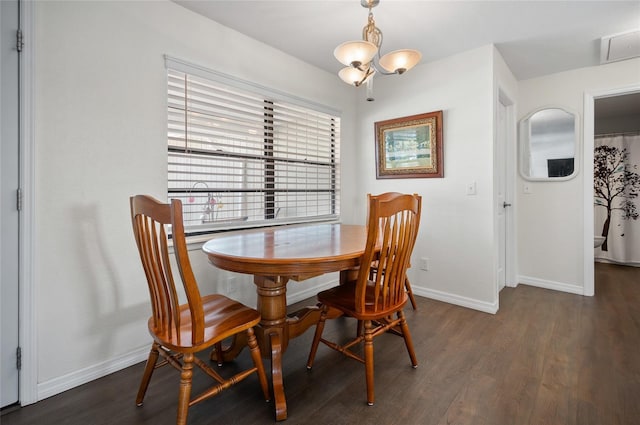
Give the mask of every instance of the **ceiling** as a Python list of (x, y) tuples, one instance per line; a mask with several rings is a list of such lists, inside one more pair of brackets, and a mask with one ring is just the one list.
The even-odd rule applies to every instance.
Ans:
[[(598, 65), (600, 61), (600, 37), (640, 29), (640, 1), (426, 1), (382, 0), (373, 11), (376, 23), (385, 36), (381, 54), (401, 48), (413, 48), (422, 51), (422, 63), (426, 63), (492, 43), (497, 47), (516, 79), (522, 80), (576, 68)], [(332, 55), (334, 48), (344, 41), (360, 39), (362, 28), (367, 22), (367, 9), (360, 7), (360, 0), (318, 0), (258, 1), (173, 0), (180, 5), (331, 73), (336, 73), (342, 66)]]

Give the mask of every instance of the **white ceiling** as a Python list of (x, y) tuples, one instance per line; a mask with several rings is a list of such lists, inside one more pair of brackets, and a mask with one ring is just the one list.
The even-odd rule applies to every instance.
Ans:
[[(422, 52), (422, 63), (426, 63), (491, 43), (495, 44), (517, 79), (522, 80), (576, 68), (598, 65), (600, 61), (600, 37), (640, 29), (640, 1), (426, 1), (382, 0), (373, 11), (377, 25), (384, 33), (383, 53), (402, 48), (415, 48)], [(333, 49), (342, 42), (361, 38), (361, 31), (367, 20), (367, 9), (361, 7), (359, 0), (290, 0), (280, 1), (258, 0), (253, 1), (237, 0), (228, 1), (212, 0), (173, 0), (178, 4), (318, 67), (334, 73), (342, 67), (333, 56)]]

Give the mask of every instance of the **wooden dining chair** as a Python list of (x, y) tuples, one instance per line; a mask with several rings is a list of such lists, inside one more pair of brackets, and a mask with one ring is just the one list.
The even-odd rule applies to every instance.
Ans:
[[(406, 274), (419, 226), (421, 211), (421, 196), (413, 194), (387, 193), (377, 196), (368, 195), (369, 211), (366, 246), (360, 264), (371, 264), (371, 268), (361, 267), (355, 280), (321, 292), (317, 296), (322, 310), (316, 329), (307, 364), (308, 369), (312, 368), (316, 353), (320, 342), (365, 365), (367, 394), (367, 404), (374, 405), (374, 360), (373, 339), (389, 330), (397, 331), (403, 337), (413, 368), (418, 367), (410, 333), (403, 311), (408, 298), (405, 288)], [(364, 331), (359, 333), (354, 340), (342, 345), (326, 340), (322, 336), (329, 309), (336, 309), (347, 317), (352, 317), (363, 323)], [(364, 358), (351, 350), (351, 347), (364, 342)]]
[[(411, 304), (413, 309), (416, 310), (417, 308), (417, 303), (414, 296), (410, 282), (408, 278), (409, 277), (405, 277), (405, 288)], [(377, 268), (376, 260), (373, 261), (372, 266), (371, 272), (374, 273)], [(388, 195), (394, 192), (390, 192), (386, 194)], [(367, 224), (369, 220), (367, 216)], [(411, 264), (409, 264), (407, 268), (409, 268)]]
[[(152, 315), (148, 321), (148, 326), (153, 342), (137, 395), (136, 404), (141, 406), (153, 372), (156, 368), (169, 364), (181, 372), (176, 424), (186, 425), (188, 409), (192, 405), (216, 395), (223, 390), (257, 372), (265, 399), (269, 402), (269, 391), (265, 372), (253, 328), (262, 318), (257, 311), (224, 296), (216, 294), (201, 296), (190, 263), (185, 239), (182, 214), (182, 203), (178, 200), (172, 200), (170, 204), (164, 204), (149, 196), (139, 195), (130, 198), (131, 215), (134, 234), (148, 285), (151, 301)], [(196, 353), (220, 344), (221, 340), (245, 331), (254, 366), (226, 379), (197, 357)], [(196, 397), (191, 398), (192, 375), (194, 364), (217, 382)], [(177, 267), (186, 297), (186, 303), (180, 305), (174, 276), (172, 272), (167, 237), (167, 228), (170, 224), (171, 234)]]

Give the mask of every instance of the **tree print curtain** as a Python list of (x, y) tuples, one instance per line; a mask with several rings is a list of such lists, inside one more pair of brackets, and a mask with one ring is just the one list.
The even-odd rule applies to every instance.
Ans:
[(594, 215), (595, 235), (601, 235), (605, 237), (604, 243), (595, 250), (595, 258), (599, 261), (619, 263), (636, 266), (640, 266), (640, 197), (640, 133), (635, 134), (605, 135), (595, 137), (594, 164)]

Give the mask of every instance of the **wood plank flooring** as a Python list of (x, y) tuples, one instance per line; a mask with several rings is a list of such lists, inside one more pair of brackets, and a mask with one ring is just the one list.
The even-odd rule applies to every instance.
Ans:
[[(375, 340), (376, 405), (366, 406), (364, 366), (321, 345), (313, 370), (308, 372), (305, 366), (312, 335), (311, 330), (291, 343), (284, 357), (284, 378), (289, 417), (285, 424), (422, 424), (514, 425), (527, 424), (608, 425), (640, 423), (640, 268), (596, 264), (596, 297), (584, 297), (521, 285), (517, 288), (505, 288), (500, 294), (500, 312), (492, 315), (418, 297), (419, 310), (406, 309), (420, 367), (412, 369), (402, 339), (392, 335), (381, 336)], [(155, 372), (143, 407), (136, 407), (134, 400), (144, 364), (140, 364), (32, 405), (3, 414), (0, 420), (1, 425), (114, 425), (174, 424), (179, 375), (166, 367)], [(262, 401), (257, 379), (250, 378), (230, 390), (190, 409), (189, 424), (273, 424), (273, 406)], [(354, 322), (340, 319), (327, 324), (325, 333), (333, 338), (345, 337), (355, 330)], [(195, 382), (196, 391), (208, 382), (199, 372)], [(244, 351), (236, 363), (242, 367), (251, 361)], [(223, 366), (223, 373), (232, 373), (237, 365), (233, 363)]]

